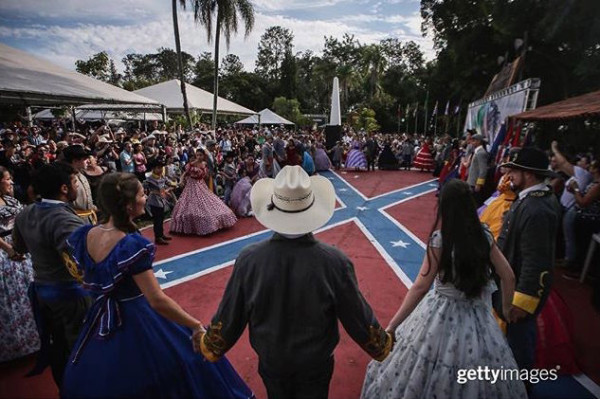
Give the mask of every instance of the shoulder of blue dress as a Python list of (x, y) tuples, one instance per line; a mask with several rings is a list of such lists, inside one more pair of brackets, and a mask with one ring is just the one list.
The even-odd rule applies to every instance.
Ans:
[(77, 265), (81, 265), (83, 260), (84, 253), (86, 250), (86, 239), (88, 231), (94, 226), (90, 225), (84, 225), (72, 232), (66, 240), (67, 250)]
[(119, 243), (120, 247), (118, 251), (116, 251), (118, 258), (118, 267), (121, 268), (128, 266), (144, 256), (149, 256), (153, 259), (155, 252), (155, 247), (152, 242), (138, 233), (129, 234)]
[(66, 240), (67, 246), (72, 249), (75, 249), (84, 243), (88, 232), (94, 226), (92, 225), (86, 224), (73, 231)]

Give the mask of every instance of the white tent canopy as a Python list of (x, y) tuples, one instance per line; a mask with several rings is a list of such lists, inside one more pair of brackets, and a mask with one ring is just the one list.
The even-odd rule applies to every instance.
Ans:
[[(90, 121), (113, 120), (133, 120), (162, 121), (162, 113), (146, 113), (144, 117), (144, 112), (129, 112), (109, 111), (105, 112), (98, 110), (92, 110), (81, 108), (75, 108), (75, 117), (77, 120)], [(52, 120), (56, 118), (50, 109), (45, 109), (33, 115), (32, 118), (38, 120)]]
[[(294, 125), (294, 123), (278, 115), (272, 111), (267, 108), (261, 111), (256, 115), (251, 116), (234, 123), (239, 124), (248, 124), (255, 125), (259, 124), (272, 125)], [(259, 114), (260, 116), (260, 122), (259, 119)]]
[(0, 103), (22, 103), (26, 105), (41, 105), (76, 104), (96, 102), (139, 104), (158, 104), (156, 101), (84, 75), (58, 66), (35, 56), (0, 43)]
[[(134, 93), (153, 99), (167, 107), (168, 112), (172, 112), (179, 113), (183, 112), (183, 97), (181, 91), (179, 80), (175, 79), (134, 91)], [(212, 112), (213, 104), (213, 94), (187, 83), (186, 84), (186, 92), (188, 99), (188, 105), (190, 110), (196, 110), (204, 112)], [(218, 97), (217, 104), (217, 113), (222, 114), (245, 115), (256, 114), (251, 110), (226, 99)]]

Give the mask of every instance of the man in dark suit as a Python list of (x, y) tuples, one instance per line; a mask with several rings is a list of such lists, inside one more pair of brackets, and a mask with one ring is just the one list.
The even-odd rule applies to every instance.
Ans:
[(285, 166), (274, 179), (264, 177), (254, 184), (251, 193), (252, 208), (258, 221), (275, 232), (271, 238), (244, 248), (237, 258), (221, 303), (206, 332), (199, 331), (194, 337), (194, 345), (209, 361), (216, 361), (233, 346), (248, 324), (251, 344), (259, 357), (259, 372), (267, 389), (269, 398), (327, 398), (334, 365), (333, 352), (339, 341), (338, 319), (355, 342), (374, 359), (382, 361), (391, 351), (393, 339), (379, 324), (371, 308), (360, 292), (352, 263), (340, 250), (319, 241), (311, 233), (325, 224), (332, 216), (335, 206), (334, 188), (327, 178), (320, 176), (310, 176), (299, 166)]
[[(524, 148), (512, 154), (509, 162), (500, 166), (507, 168), (512, 188), (519, 195), (505, 217), (498, 241), (498, 245), (513, 269), (516, 279), (516, 285), (512, 308), (507, 321), (507, 338), (519, 367), (529, 369), (534, 366), (536, 341), (536, 317), (540, 312), (548, 296), (550, 290), (555, 259), (555, 245), (560, 216), (560, 205), (553, 192), (545, 182), (545, 178), (554, 174), (548, 168), (549, 161), (545, 153), (537, 148)], [(495, 309), (498, 315), (502, 315), (501, 292), (497, 291), (493, 296)]]

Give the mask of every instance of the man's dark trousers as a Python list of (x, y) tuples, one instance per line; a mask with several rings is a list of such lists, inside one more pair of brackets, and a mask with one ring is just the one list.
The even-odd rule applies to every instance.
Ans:
[(83, 325), (83, 321), (91, 304), (92, 300), (90, 297), (82, 297), (66, 300), (46, 301), (38, 298), (41, 315), (50, 335), (51, 343), (49, 348), (50, 352), (50, 364), (54, 380), (58, 387), (61, 388), (64, 370)]
[(165, 216), (164, 208), (154, 206), (150, 206), (150, 210), (152, 214), (153, 220), (153, 230), (155, 238), (156, 239), (160, 238), (164, 236), (164, 229), (163, 225)]
[(527, 317), (516, 322), (507, 324), (507, 339), (516, 361), (520, 369), (532, 369), (535, 364), (535, 353), (537, 329), (536, 324), (536, 318), (532, 316), (527, 316)]
[(283, 377), (271, 372), (261, 363), (259, 363), (259, 373), (267, 389), (268, 399), (320, 399), (328, 397), (329, 386), (333, 372), (334, 366), (334, 359), (332, 355), (327, 362), (319, 367), (311, 367), (304, 371), (299, 372)]

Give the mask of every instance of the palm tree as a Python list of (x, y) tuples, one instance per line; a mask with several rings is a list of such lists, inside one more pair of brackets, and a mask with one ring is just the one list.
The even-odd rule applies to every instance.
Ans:
[(183, 98), (183, 102), (184, 112), (190, 128), (191, 130), (193, 128), (191, 119), (189, 111), (186, 89), (186, 85), (184, 73), (182, 55), (181, 50), (179, 30), (177, 12), (177, 0), (172, 0), (172, 7), (173, 21), (175, 40), (178, 63), (179, 74), (180, 80), (181, 90)]
[(336, 72), (336, 76), (339, 78), (341, 95), (342, 95), (342, 109), (344, 114), (346, 113), (349, 107), (349, 92), (355, 85), (357, 76), (354, 65), (349, 63), (345, 63), (337, 66)]
[[(253, 28), (254, 22), (254, 8), (249, 0), (188, 0), (194, 9), (194, 18), (197, 23), (205, 26), (209, 43), (212, 41), (212, 32), (213, 16), (216, 21), (214, 58), (215, 62), (213, 96), (212, 128), (216, 129), (218, 86), (219, 62), (219, 45), (221, 31), (224, 35), (228, 49), (232, 33), (237, 33), (238, 25), (238, 13), (241, 18), (245, 26), (245, 36), (247, 37)], [(186, 0), (180, 0), (180, 3), (185, 7)]]
[(362, 48), (362, 53), (363, 75), (365, 79), (366, 86), (368, 89), (368, 97), (370, 101), (377, 93), (382, 91), (380, 82), (380, 78), (383, 74), (387, 66), (387, 62), (380, 48), (377, 44), (371, 44)]

